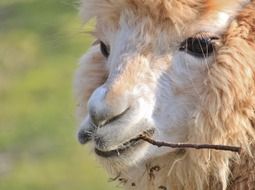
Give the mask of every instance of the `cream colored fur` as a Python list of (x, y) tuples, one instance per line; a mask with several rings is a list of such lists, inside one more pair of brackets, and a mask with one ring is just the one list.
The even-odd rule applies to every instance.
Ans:
[[(81, 60), (81, 64), (77, 71), (75, 79), (75, 92), (78, 104), (78, 116), (81, 123), (79, 131), (87, 130), (90, 120), (90, 113), (87, 113), (87, 103), (89, 98), (89, 109), (96, 104), (96, 109), (100, 109), (121, 110), (128, 106), (132, 107), (132, 111), (120, 118), (118, 123), (111, 123), (96, 130), (93, 137), (100, 136), (105, 140), (104, 150), (111, 150), (147, 129), (151, 127), (155, 129), (154, 139), (175, 142), (201, 143), (235, 145), (242, 147), (241, 160), (245, 158), (253, 162), (255, 134), (254, 126), (255, 90), (255, 2), (244, 0), (189, 0), (83, 0), (81, 6), (81, 12), (85, 22), (92, 18), (96, 17), (96, 28), (94, 33), (96, 38), (108, 44), (111, 48), (109, 59), (102, 56), (98, 44), (92, 46)], [(233, 171), (240, 166), (240, 157), (236, 153), (208, 150), (175, 150), (167, 148), (158, 148), (144, 143), (144, 145), (126, 154), (110, 159), (98, 157), (109, 173), (114, 177), (127, 189), (150, 190), (159, 189), (168, 190), (241, 189), (255, 189), (248, 183), (241, 188), (237, 188), (231, 182), (238, 174)], [(203, 31), (220, 37), (213, 55), (208, 58), (200, 59), (179, 51), (179, 44), (187, 38)], [(250, 173), (246, 171), (247, 179), (255, 173), (252, 167)], [(92, 138), (92, 148), (97, 147)]]

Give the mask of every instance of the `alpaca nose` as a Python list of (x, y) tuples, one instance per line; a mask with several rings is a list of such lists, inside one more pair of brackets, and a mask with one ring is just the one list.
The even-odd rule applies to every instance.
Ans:
[(88, 104), (88, 108), (90, 116), (92, 121), (96, 126), (101, 127), (108, 123), (113, 122), (113, 121), (118, 119), (123, 115), (125, 114), (129, 107), (128, 106), (128, 102), (126, 97), (124, 96), (117, 97), (113, 96), (114, 98), (109, 98), (109, 94), (112, 92), (108, 90), (107, 87), (101, 86), (94, 91), (89, 100)]

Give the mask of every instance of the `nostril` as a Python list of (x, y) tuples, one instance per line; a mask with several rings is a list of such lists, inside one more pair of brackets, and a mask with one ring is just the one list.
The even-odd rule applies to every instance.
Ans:
[(92, 135), (91, 132), (87, 131), (84, 131), (82, 130), (78, 132), (78, 139), (81, 144), (85, 144), (91, 140), (92, 139)]
[(109, 119), (104, 123), (105, 125), (109, 123), (113, 122), (119, 119), (128, 112), (130, 108), (128, 108), (122, 112), (121, 113), (117, 115), (112, 117)]
[(98, 114), (94, 111), (90, 111), (90, 115), (92, 123), (96, 126), (98, 126), (102, 125), (102, 124), (105, 120), (106, 116), (98, 113)]
[(100, 128), (101, 127), (107, 125), (109, 123), (111, 123), (119, 119), (128, 112), (130, 108), (128, 108), (126, 109), (120, 113), (118, 114), (112, 112), (111, 114), (110, 110), (105, 110), (105, 112), (99, 113), (93, 112), (95, 111), (90, 111), (90, 115), (92, 123), (96, 126)]

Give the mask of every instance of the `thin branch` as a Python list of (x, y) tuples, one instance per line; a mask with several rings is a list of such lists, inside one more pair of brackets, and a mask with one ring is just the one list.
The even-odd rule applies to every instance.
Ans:
[(172, 143), (162, 142), (156, 141), (150, 138), (143, 135), (141, 135), (135, 140), (142, 140), (147, 142), (158, 147), (163, 147), (161, 146), (167, 147), (180, 149), (184, 148), (201, 149), (212, 149), (226, 151), (236, 152), (236, 153), (240, 154), (241, 150), (241, 147), (233, 146), (221, 145), (203, 144), (196, 144), (178, 143)]

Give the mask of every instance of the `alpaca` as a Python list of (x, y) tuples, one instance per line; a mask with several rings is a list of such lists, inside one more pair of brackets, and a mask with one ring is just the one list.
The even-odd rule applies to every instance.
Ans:
[[(121, 183), (124, 189), (135, 190), (255, 190), (255, 165), (253, 157), (255, 150), (255, 112), (255, 0), (112, 0), (81, 0), (81, 14), (85, 23), (92, 18), (96, 18), (96, 25), (93, 34), (97, 40), (83, 57), (75, 75), (74, 89), (77, 102), (77, 113), (80, 124), (77, 137), (81, 144), (90, 144), (97, 158), (113, 178)], [(155, 140), (177, 143), (181, 142), (231, 145), (242, 146), (242, 151), (240, 155), (230, 152), (211, 150), (198, 150), (184, 149), (178, 150), (164, 147), (158, 148), (146, 142), (133, 140), (141, 134), (145, 134)]]

